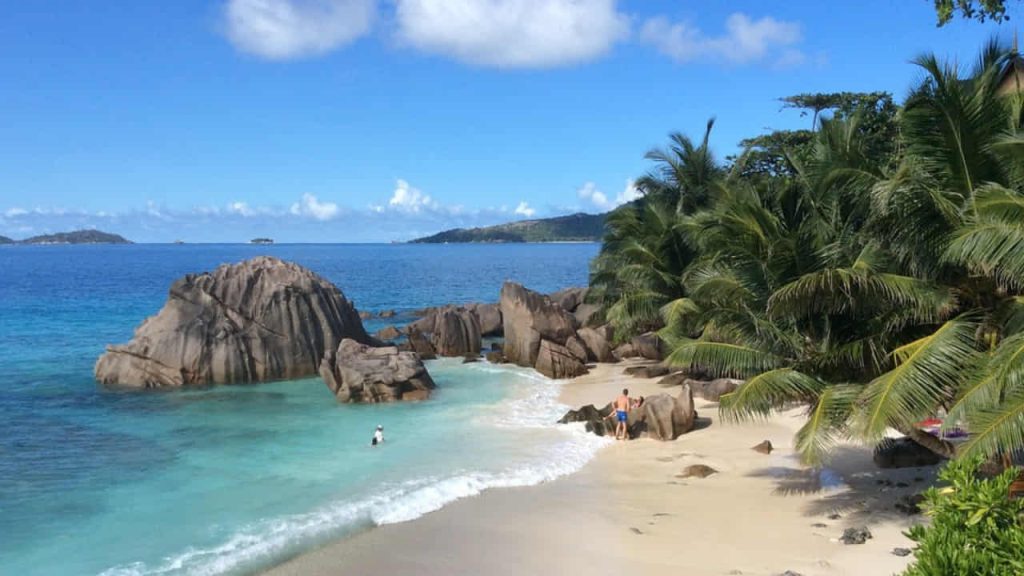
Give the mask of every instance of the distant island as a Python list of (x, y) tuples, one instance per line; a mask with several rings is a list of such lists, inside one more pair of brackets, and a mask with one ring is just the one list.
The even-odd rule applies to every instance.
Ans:
[(249, 241), (250, 244), (273, 244), (274, 240), (270, 238), (261, 237), (259, 238), (255, 238)]
[(132, 242), (119, 235), (104, 232), (96, 230), (76, 230), (78, 231), (65, 232), (53, 234), (35, 236), (22, 240), (20, 242), (12, 241), (10, 243), (28, 244), (131, 244)]
[(577, 213), (572, 215), (550, 218), (518, 221), (494, 226), (466, 229), (462, 228), (447, 230), (431, 236), (411, 240), (410, 243), (477, 243), (552, 242), (595, 242), (600, 241), (604, 232), (605, 214), (594, 215), (582, 213)]
[(16, 242), (10, 238), (4, 236), (0, 236), (0, 245), (5, 244), (12, 244)]

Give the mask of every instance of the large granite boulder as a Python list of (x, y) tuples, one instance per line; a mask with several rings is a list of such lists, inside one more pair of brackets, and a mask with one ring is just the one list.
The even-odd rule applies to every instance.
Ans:
[(433, 345), (427, 337), (418, 329), (410, 328), (407, 332), (407, 341), (411, 350), (417, 353), (422, 360), (430, 360), (436, 358), (436, 351)]
[(505, 340), (504, 351), (506, 357), (510, 362), (523, 366), (536, 366), (542, 339), (563, 347), (570, 336), (575, 334), (575, 321), (572, 315), (545, 295), (529, 290), (518, 284), (507, 282), (502, 286), (500, 303)]
[(256, 382), (307, 377), (316, 374), (323, 358), (347, 338), (371, 344), (355, 308), (334, 285), (311, 271), (295, 264), (264, 256), (231, 265), (222, 265), (212, 272), (186, 275), (172, 284), (167, 301), (157, 315), (147, 318), (136, 330), (133, 338), (127, 345), (110, 345), (95, 365), (95, 378), (105, 385), (139, 387), (176, 387), (199, 384)]
[(583, 302), (589, 289), (582, 287), (565, 288), (553, 293), (549, 296), (552, 301), (558, 304), (565, 310), (571, 313), (575, 311)]
[(682, 383), (691, 387), (695, 395), (709, 402), (718, 402), (723, 395), (736, 391), (743, 382), (742, 380), (731, 379), (727, 378), (720, 378), (712, 380), (696, 380), (686, 378)]
[(465, 307), (476, 315), (480, 326), (480, 332), (482, 336), (498, 336), (502, 334), (503, 329), (501, 311), (500, 305), (495, 303), (490, 304), (478, 303), (469, 304)]
[(554, 379), (565, 379), (577, 377), (587, 373), (587, 369), (581, 360), (566, 347), (543, 339), (540, 346), (535, 368), (540, 373)]
[[(627, 435), (632, 439), (646, 437), (664, 441), (673, 440), (693, 429), (698, 415), (694, 407), (691, 390), (686, 385), (677, 397), (664, 393), (646, 397), (642, 406), (629, 411), (627, 422)], [(617, 423), (614, 419), (608, 417), (614, 409), (610, 403), (599, 410), (593, 405), (584, 406), (577, 410), (570, 410), (559, 421), (560, 423), (583, 422), (586, 430), (599, 436), (614, 435)]]
[(589, 360), (597, 362), (610, 363), (617, 362), (618, 358), (614, 354), (610, 344), (611, 340), (612, 331), (610, 326), (596, 328), (582, 328), (578, 330), (577, 335), (582, 341), (587, 351)]
[(419, 400), (427, 398), (435, 385), (417, 354), (400, 350), (396, 347), (372, 347), (346, 338), (340, 344), (336, 352), (325, 357), (320, 365), (320, 373), (327, 386), (341, 402), (360, 402), (371, 403), (404, 400)]
[(586, 327), (597, 323), (601, 306), (594, 304), (582, 303), (573, 312), (578, 327)]
[(945, 458), (923, 446), (907, 436), (898, 439), (886, 438), (875, 447), (873, 454), (873, 462), (880, 468), (900, 468), (930, 466), (940, 463)]
[(642, 408), (642, 420), (645, 426), (644, 434), (648, 437), (660, 440), (674, 440), (679, 436), (693, 429), (697, 416), (693, 401), (692, 392), (690, 388), (684, 385), (683, 389), (677, 398), (666, 394), (659, 394), (647, 397)]
[(638, 336), (634, 336), (630, 342), (636, 354), (647, 359), (659, 361), (665, 358), (665, 345), (663, 340), (654, 332), (649, 332)]
[(437, 354), (448, 357), (469, 356), (476, 356), (480, 353), (482, 344), (479, 320), (474, 313), (464, 308), (447, 307), (437, 313), (431, 339)]

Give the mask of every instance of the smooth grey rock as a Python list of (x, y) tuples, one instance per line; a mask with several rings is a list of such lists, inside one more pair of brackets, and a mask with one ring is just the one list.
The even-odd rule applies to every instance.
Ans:
[(324, 358), (320, 367), (320, 373), (327, 386), (341, 402), (363, 402), (370, 403), (425, 399), (434, 388), (435, 384), (420, 359), (415, 353), (401, 351), (396, 347), (373, 347), (345, 338), (335, 353)]
[(638, 378), (655, 378), (663, 376), (668, 373), (668, 368), (660, 364), (633, 366), (626, 368), (625, 373)]
[(632, 343), (625, 343), (614, 348), (613, 353), (619, 360), (636, 357), (640, 355)]
[(550, 295), (550, 300), (562, 307), (566, 311), (572, 313), (582, 304), (589, 289), (582, 287), (573, 287), (557, 291)]
[(686, 379), (683, 383), (690, 386), (694, 391), (695, 395), (709, 402), (719, 402), (721, 397), (726, 394), (731, 393), (738, 389), (743, 382), (742, 380), (731, 379), (727, 378), (721, 378), (709, 381)]
[(540, 346), (535, 368), (539, 372), (550, 378), (557, 379), (573, 378), (588, 373), (585, 365), (566, 347), (547, 340), (542, 340)]
[(610, 363), (618, 361), (611, 348), (609, 335), (611, 334), (611, 327), (605, 329), (595, 328), (582, 328), (577, 331), (577, 335), (583, 342), (586, 348), (588, 355), (588, 360), (596, 362)]
[(660, 440), (674, 440), (679, 436), (693, 429), (696, 422), (697, 414), (693, 404), (692, 391), (688, 386), (684, 386), (678, 397), (673, 397), (667, 394), (660, 394), (647, 397), (641, 409), (646, 436), (652, 438)]
[(702, 464), (695, 464), (685, 467), (681, 473), (676, 476), (679, 478), (689, 478), (694, 477), (702, 479), (717, 473), (717, 470), (709, 466)]
[(633, 337), (630, 342), (636, 354), (645, 358), (658, 361), (664, 359), (665, 355), (665, 346), (663, 340), (655, 333), (650, 332)]
[(500, 336), (503, 331), (501, 311), (500, 304), (495, 304), (474, 303), (466, 305), (466, 308), (476, 315), (479, 323), (481, 336)]
[(563, 347), (569, 337), (575, 335), (574, 318), (560, 306), (552, 302), (548, 297), (511, 282), (507, 282), (502, 286), (500, 303), (505, 341), (504, 354), (509, 361), (518, 365), (531, 367), (536, 366), (542, 339)]
[(464, 308), (448, 307), (438, 312), (431, 340), (438, 355), (450, 357), (473, 355), (479, 355), (482, 345), (479, 320), (475, 314)]
[(578, 306), (573, 313), (578, 327), (587, 327), (594, 323), (598, 322), (599, 317), (598, 313), (601, 308), (599, 305), (583, 303)]
[(272, 257), (263, 256), (232, 265), (222, 265), (212, 272), (186, 275), (172, 284), (167, 300), (158, 314), (147, 319), (136, 329), (133, 339), (128, 344), (108, 346), (95, 365), (95, 378), (104, 385), (136, 387), (176, 387), (201, 384), (258, 382), (306, 377), (316, 374), (325, 355), (333, 351), (345, 337), (371, 344), (355, 308), (333, 284), (307, 269)]
[(397, 328), (393, 326), (387, 326), (378, 331), (375, 335), (378, 339), (386, 341), (395, 339), (401, 336), (401, 332)]
[(410, 345), (412, 351), (416, 352), (422, 360), (430, 360), (436, 358), (436, 351), (433, 345), (419, 329), (409, 328), (407, 336), (407, 340)]
[(582, 363), (586, 363), (588, 360), (588, 352), (582, 340), (578, 336), (573, 336), (567, 339), (565, 347), (574, 357)]

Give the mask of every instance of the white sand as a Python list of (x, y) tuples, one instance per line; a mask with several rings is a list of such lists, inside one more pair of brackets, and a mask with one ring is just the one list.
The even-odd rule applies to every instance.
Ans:
[[(789, 570), (805, 575), (882, 575), (898, 573), (911, 560), (890, 554), (894, 547), (913, 547), (901, 533), (914, 521), (893, 510), (895, 497), (921, 490), (932, 477), (931, 468), (881, 472), (872, 465), (868, 449), (841, 446), (832, 465), (844, 484), (841, 488), (822, 488), (821, 475), (799, 466), (791, 451), (793, 433), (803, 422), (802, 413), (795, 410), (754, 425), (721, 425), (715, 405), (697, 401), (705, 426), (670, 442), (643, 440), (616, 443), (604, 450), (579, 473), (537, 487), (491, 490), (478, 497), (459, 501), (414, 521), (380, 527), (305, 554), (269, 571), (272, 575), (443, 575), (480, 574), (513, 576), (559, 574), (727, 575), (777, 575)], [(623, 365), (603, 365), (564, 386), (561, 400), (571, 406), (608, 403), (624, 385), (635, 395), (678, 393), (680, 388), (664, 389), (653, 380), (636, 379), (622, 374)], [(836, 541), (846, 527), (867, 526), (875, 537), (862, 545), (844, 545)], [(719, 472), (704, 479), (676, 477), (685, 466), (704, 463)], [(767, 438), (777, 449), (768, 457), (750, 448)], [(884, 481), (908, 483), (907, 487), (879, 485)], [(835, 511), (839, 519), (827, 519)]]

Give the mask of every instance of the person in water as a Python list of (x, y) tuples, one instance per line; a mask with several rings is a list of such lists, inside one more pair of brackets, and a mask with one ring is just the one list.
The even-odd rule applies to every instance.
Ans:
[(378, 425), (376, 430), (371, 441), (371, 446), (375, 446), (384, 441), (383, 430), (383, 425)]
[(614, 400), (614, 413), (609, 415), (610, 418), (613, 414), (617, 420), (616, 433), (616, 440), (624, 440), (628, 439), (628, 432), (627, 427), (628, 413), (632, 406), (632, 402), (629, 397), (629, 390), (624, 388), (621, 395)]

